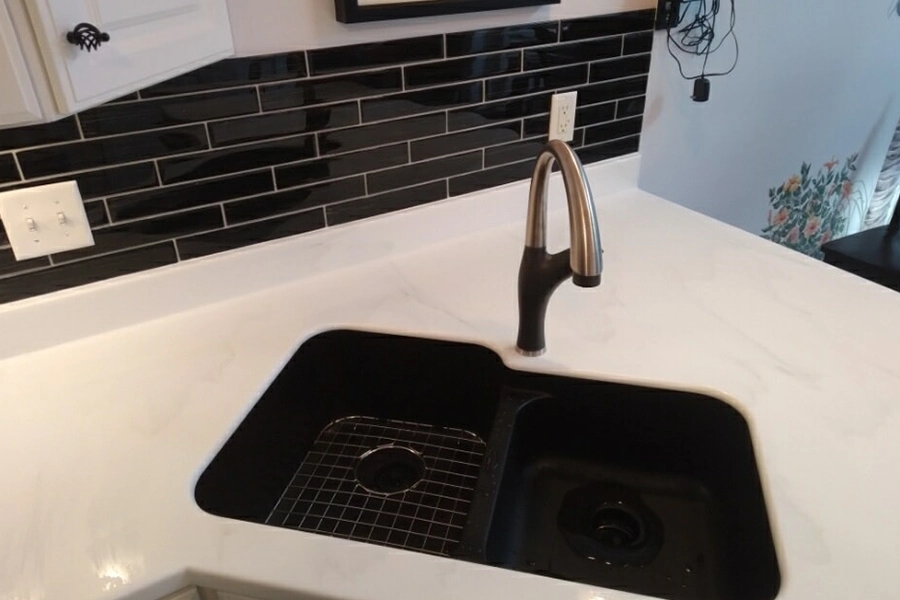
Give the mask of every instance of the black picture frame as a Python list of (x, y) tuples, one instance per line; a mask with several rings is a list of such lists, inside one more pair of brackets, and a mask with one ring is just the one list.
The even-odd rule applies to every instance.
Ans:
[(360, 6), (358, 0), (335, 0), (336, 16), (338, 21), (345, 23), (355, 23), (432, 16), (528, 7), (555, 4), (559, 4), (562, 0), (431, 0), (416, 2), (409, 2), (386, 4), (382, 6)]

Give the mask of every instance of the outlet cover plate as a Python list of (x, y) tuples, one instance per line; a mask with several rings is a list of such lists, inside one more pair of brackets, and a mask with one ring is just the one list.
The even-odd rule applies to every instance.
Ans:
[(566, 142), (570, 142), (574, 140), (574, 133), (576, 117), (578, 93), (576, 90), (571, 92), (554, 94), (551, 101), (551, 112), (549, 136), (549, 140), (561, 140)]
[(83, 202), (76, 182), (70, 181), (0, 193), (0, 216), (16, 259), (23, 260), (95, 245), (90, 225), (86, 215)]

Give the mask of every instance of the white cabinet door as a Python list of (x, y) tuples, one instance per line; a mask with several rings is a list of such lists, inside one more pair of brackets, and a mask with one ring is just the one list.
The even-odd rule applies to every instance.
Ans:
[(44, 117), (37, 99), (24, 57), (21, 51), (18, 38), (5, 3), (0, 0), (0, 127), (39, 121)]
[[(233, 45), (226, 0), (26, 0), (56, 100), (62, 113), (72, 113), (167, 79), (233, 54)], [(81, 23), (91, 23), (111, 38), (98, 49), (89, 52), (69, 43), (65, 36)]]

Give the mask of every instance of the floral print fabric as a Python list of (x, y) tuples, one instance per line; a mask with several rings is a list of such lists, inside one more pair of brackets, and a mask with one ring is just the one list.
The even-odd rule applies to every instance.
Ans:
[(837, 159), (826, 162), (815, 175), (811, 175), (811, 165), (807, 162), (802, 164), (799, 174), (795, 174), (779, 186), (769, 190), (770, 207), (767, 226), (763, 230), (763, 237), (813, 257), (822, 259), (821, 245), (846, 233), (848, 218), (851, 210), (858, 200), (853, 179), (856, 172), (858, 155), (854, 154), (841, 165)]

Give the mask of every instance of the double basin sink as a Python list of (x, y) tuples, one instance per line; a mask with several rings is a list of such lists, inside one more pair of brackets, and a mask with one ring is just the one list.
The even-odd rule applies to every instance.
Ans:
[(748, 425), (739, 412), (725, 402), (705, 395), (510, 370), (493, 351), (474, 345), (354, 331), (330, 331), (303, 344), (200, 477), (194, 495), (201, 509), (219, 516), (390, 546), (673, 600), (773, 600), (779, 591), (780, 574)]

